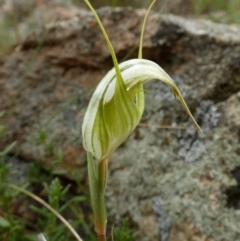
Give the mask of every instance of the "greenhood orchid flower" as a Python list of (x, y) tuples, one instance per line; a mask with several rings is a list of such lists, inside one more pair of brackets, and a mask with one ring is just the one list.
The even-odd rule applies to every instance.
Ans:
[(180, 92), (171, 77), (157, 64), (151, 61), (143, 59), (132, 59), (119, 64), (119, 68), (121, 76), (116, 75), (116, 70), (114, 68), (108, 72), (98, 85), (91, 99), (85, 115), (82, 128), (84, 148), (94, 156), (98, 161), (109, 157), (120, 144), (125, 141), (138, 124), (142, 116), (144, 108), (144, 93), (142, 89), (143, 84), (153, 79), (159, 79), (170, 87), (175, 95), (180, 101), (187, 112), (194, 122), (198, 129), (200, 129), (191, 114)]
[[(194, 119), (185, 102), (180, 92), (172, 79), (162, 68), (152, 61), (142, 59), (142, 50), (143, 34), (147, 17), (151, 8), (156, 0), (153, 1), (148, 9), (144, 19), (141, 34), (138, 59), (127, 60), (119, 65), (113, 47), (103, 26), (96, 12), (88, 0), (84, 0), (90, 9), (96, 19), (106, 41), (110, 53), (112, 57), (114, 68), (107, 73), (100, 82), (93, 94), (84, 117), (82, 128), (83, 144), (87, 152), (89, 183), (94, 219), (95, 230), (98, 237), (98, 241), (106, 241), (106, 226), (107, 222), (104, 196), (108, 174), (108, 158), (123, 141), (128, 137), (138, 124), (142, 116), (144, 109), (144, 93), (143, 84), (153, 79), (159, 79), (170, 87), (175, 97), (179, 100), (199, 131), (202, 133), (200, 128)], [(97, 159), (96, 163), (93, 157)]]
[(107, 73), (106, 76), (102, 79), (94, 92), (84, 117), (82, 128), (83, 142), (84, 148), (95, 157), (98, 161), (108, 158), (120, 144), (126, 140), (126, 139), (139, 123), (144, 110), (144, 95), (143, 84), (153, 79), (159, 79), (170, 87), (175, 97), (179, 99), (179, 100), (201, 134), (202, 132), (192, 115), (179, 90), (171, 78), (162, 68), (152, 61), (142, 59), (142, 52), (143, 32), (145, 25), (147, 16), (155, 0), (153, 1), (148, 10), (143, 23), (143, 27), (141, 33), (139, 51), (139, 58), (126, 61), (120, 64), (119, 65), (113, 48), (99, 17), (89, 2), (85, 0), (86, 4), (89, 6), (97, 21), (106, 41), (113, 60), (114, 68)]

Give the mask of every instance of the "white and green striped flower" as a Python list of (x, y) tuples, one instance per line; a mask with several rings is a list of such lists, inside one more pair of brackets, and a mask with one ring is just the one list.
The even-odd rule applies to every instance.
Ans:
[[(200, 128), (194, 119), (185, 102), (180, 92), (172, 79), (160, 66), (153, 62), (148, 60), (142, 59), (142, 49), (143, 29), (141, 35), (139, 53), (139, 59), (134, 59), (118, 64), (113, 48), (103, 26), (96, 13), (89, 3), (85, 1), (89, 6), (98, 22), (108, 45), (113, 60), (114, 68), (107, 73), (105, 77), (101, 80), (94, 93), (91, 99), (85, 115), (82, 127), (83, 142), (84, 148), (94, 156), (98, 160), (102, 160), (108, 158), (112, 153), (129, 135), (136, 127), (140, 120), (144, 110), (144, 97), (143, 84), (153, 79), (158, 79), (165, 83), (172, 89), (174, 96), (178, 98), (186, 111), (193, 121), (196, 126), (201, 132)], [(146, 18), (145, 16), (143, 27), (144, 28)]]
[(119, 64), (119, 68), (121, 75), (117, 77), (115, 68), (109, 71), (99, 84), (96, 89), (91, 99), (85, 115), (82, 128), (84, 148), (99, 160), (107, 158), (129, 135), (135, 128), (139, 122), (143, 113), (144, 107), (144, 94), (142, 85), (147, 82), (153, 79), (159, 79), (170, 87), (175, 95), (181, 102), (183, 106), (198, 128), (199, 128), (191, 114), (180, 92), (174, 82), (166, 72), (159, 66), (155, 63), (151, 61), (143, 59), (132, 59)]
[[(174, 96), (178, 98), (198, 129), (201, 130), (191, 114), (180, 92), (174, 82), (166, 72), (159, 66), (153, 62), (148, 60), (142, 59), (142, 50), (143, 34), (147, 16), (155, 0), (151, 4), (144, 19), (141, 33), (138, 59), (129, 60), (119, 64), (118, 63), (114, 50), (103, 26), (96, 12), (88, 0), (84, 0), (92, 12), (96, 19), (107, 43), (113, 62), (114, 68), (108, 72), (104, 78), (100, 82), (92, 96), (84, 118), (82, 127), (83, 145), (87, 152), (89, 183), (94, 219), (94, 226), (99, 240), (106, 241), (106, 226), (107, 222), (104, 196), (108, 174), (108, 158), (117, 147), (125, 140), (138, 124), (144, 111), (144, 93), (143, 84), (153, 79), (159, 79), (171, 88)], [(98, 160), (95, 162), (93, 156)]]

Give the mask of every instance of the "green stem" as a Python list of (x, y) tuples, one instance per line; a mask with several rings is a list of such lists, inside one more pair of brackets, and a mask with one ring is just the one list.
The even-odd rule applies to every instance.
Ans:
[(112, 45), (109, 38), (101, 21), (97, 14), (97, 13), (91, 4), (88, 0), (84, 0), (87, 5), (90, 9), (94, 16), (101, 30), (106, 42), (108, 46), (109, 51), (111, 55), (113, 62), (116, 73), (117, 83), (115, 88), (117, 88), (121, 89), (126, 92), (127, 91), (122, 77), (121, 72), (119, 67), (117, 58)]
[[(142, 54), (143, 42), (143, 38), (146, 24), (147, 18), (152, 7), (156, 1), (157, 0), (153, 0), (148, 9), (144, 18), (142, 27), (141, 32), (139, 46), (138, 59), (142, 59)], [(141, 85), (138, 85), (138, 88), (136, 96), (136, 103), (138, 107), (138, 109), (143, 111), (145, 103), (144, 94), (143, 84), (139, 84)], [(142, 113), (141, 114), (142, 116)]]
[(141, 32), (140, 39), (139, 47), (138, 58), (141, 59), (142, 59), (142, 53), (143, 39), (145, 27), (147, 19), (147, 18), (152, 7), (156, 1), (157, 0), (153, 0), (148, 9), (144, 18), (144, 19)]
[(106, 235), (98, 234), (97, 235), (98, 241), (106, 241)]
[(115, 52), (114, 51), (113, 47), (107, 34), (102, 23), (97, 14), (95, 10), (91, 4), (88, 0), (84, 0), (87, 5), (93, 14), (102, 32), (108, 46), (108, 48), (112, 58), (116, 72), (116, 74), (121, 76), (121, 73), (119, 68), (118, 63)]
[(92, 207), (93, 211), (94, 221), (95, 230), (98, 236), (98, 240), (102, 241), (106, 239), (106, 226), (107, 222), (105, 204), (104, 200), (104, 196), (107, 179), (107, 167), (108, 163), (107, 159), (102, 160), (97, 162), (97, 169), (92, 154), (89, 152), (87, 153), (88, 165), (89, 184), (91, 199)]
[(108, 174), (108, 159), (105, 159), (98, 162), (98, 174), (99, 186), (100, 190), (102, 193), (104, 195), (107, 182)]

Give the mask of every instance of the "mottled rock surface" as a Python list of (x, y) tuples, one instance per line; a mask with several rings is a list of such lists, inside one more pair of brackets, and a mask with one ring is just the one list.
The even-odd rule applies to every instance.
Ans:
[[(205, 20), (185, 19), (171, 15), (161, 15), (153, 12), (149, 18), (144, 41), (144, 57), (153, 60), (163, 67), (175, 80), (193, 113), (205, 134), (204, 139), (199, 136), (178, 102), (174, 100), (171, 91), (156, 79), (146, 85), (146, 109), (141, 123), (130, 137), (111, 157), (108, 187), (106, 195), (109, 223), (119, 223), (128, 218), (139, 234), (139, 240), (186, 241), (204, 240), (208, 241), (239, 240), (240, 204), (239, 177), (240, 153), (240, 28), (233, 26), (218, 25)], [(84, 183), (86, 179), (86, 158), (81, 139), (81, 125), (84, 113), (94, 88), (101, 78), (113, 65), (105, 42), (91, 13), (80, 10), (72, 17), (43, 27), (41, 31), (32, 34), (10, 55), (0, 63), (0, 109), (6, 112), (1, 121), (7, 128), (8, 134), (0, 143), (1, 148), (15, 140), (18, 144), (13, 153), (25, 160), (38, 161), (45, 165), (50, 165), (62, 157), (64, 161), (64, 168), (69, 176), (77, 174)], [(136, 57), (141, 24), (146, 11), (141, 10), (135, 11), (130, 8), (102, 8), (98, 12), (113, 44), (119, 60)], [(176, 129), (164, 129), (158, 127), (168, 125)], [(180, 131), (179, 126), (188, 128)]]

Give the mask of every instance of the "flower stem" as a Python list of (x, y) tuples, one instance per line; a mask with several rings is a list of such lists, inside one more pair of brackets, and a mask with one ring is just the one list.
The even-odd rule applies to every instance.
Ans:
[(87, 155), (88, 162), (88, 166), (89, 184), (91, 199), (92, 206), (94, 219), (94, 227), (97, 234), (98, 238), (99, 241), (105, 241), (106, 239), (106, 223), (107, 225), (106, 211), (104, 197), (105, 189), (107, 181), (108, 160), (106, 159), (97, 162), (97, 165), (95, 162), (91, 153), (89, 151)]
[(106, 241), (106, 235), (98, 234), (97, 235), (98, 241)]
[(143, 41), (143, 37), (146, 23), (147, 19), (148, 16), (151, 9), (156, 1), (157, 0), (153, 0), (148, 9), (145, 15), (141, 31), (140, 40), (139, 47), (138, 58), (141, 59), (142, 59), (142, 55)]
[(107, 185), (108, 171), (108, 159), (104, 159), (98, 162), (98, 175), (100, 191), (102, 192), (103, 195), (105, 193), (106, 183)]

